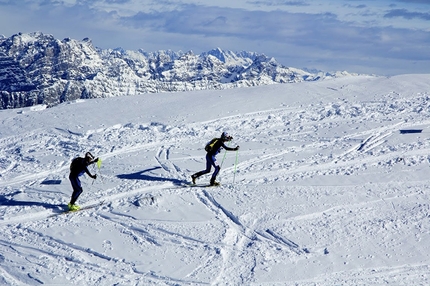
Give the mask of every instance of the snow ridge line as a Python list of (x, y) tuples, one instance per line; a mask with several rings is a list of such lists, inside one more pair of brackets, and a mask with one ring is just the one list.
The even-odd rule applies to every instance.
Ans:
[[(102, 202), (104, 202), (104, 206), (110, 202), (135, 195), (141, 193), (147, 193), (153, 190), (168, 189), (176, 188), (170, 183), (165, 183), (167, 184), (159, 185), (149, 186), (125, 192), (102, 197), (102, 198), (87, 202), (82, 208), (89, 206), (100, 204)], [(19, 216), (16, 216), (12, 218), (7, 218), (0, 221), (0, 225), (4, 225), (25, 222), (32, 221), (36, 221), (42, 219), (46, 219), (57, 216), (58, 212), (53, 214), (51, 210), (45, 210), (47, 209), (37, 212), (24, 214)], [(58, 205), (59, 208), (61, 205)]]
[[(123, 232), (125, 233), (124, 234), (131, 236), (134, 240), (140, 244), (147, 243), (151, 245), (160, 246), (161, 246), (161, 244), (157, 242), (156, 237), (152, 235), (146, 230), (142, 228), (135, 226), (131, 226), (126, 224), (122, 222), (118, 219), (113, 219), (113, 218), (109, 216), (104, 214), (100, 214), (101, 218), (107, 221), (111, 224), (123, 226), (122, 227), (127, 230)], [(120, 217), (124, 217), (131, 218), (135, 221), (135, 218), (131, 216), (118, 213), (119, 212), (110, 212), (113, 214)], [(135, 234), (137, 232), (144, 236), (144, 239), (140, 238), (139, 236)]]
[[(269, 229), (268, 228), (265, 232), (265, 233), (257, 232), (259, 235), (271, 240), (279, 244), (287, 246), (289, 249), (299, 255), (306, 253), (310, 253), (309, 252), (306, 248), (300, 249), (300, 246), (294, 242), (287, 238), (283, 237), (280, 235)], [(270, 237), (264, 234), (267, 233)]]
[[(122, 268), (130, 268), (133, 272), (121, 274), (130, 279), (134, 279), (133, 273), (141, 275), (155, 283), (160, 282), (172, 281), (172, 278), (157, 276), (150, 272), (146, 273), (139, 271), (135, 268), (134, 264), (121, 259), (105, 255), (95, 250), (70, 243), (32, 230), (26, 229), (26, 235), (22, 235), (28, 240), (32, 239), (35, 240), (40, 239), (45, 241), (44, 249), (38, 249), (37, 251), (56, 260), (62, 261), (62, 263), (73, 263), (80, 266), (87, 271), (101, 273), (108, 273), (113, 268), (118, 267), (117, 264)], [(102, 260), (103, 263), (90, 262), (87, 258), (88, 254), (94, 258)], [(50, 248), (61, 249), (61, 253), (56, 253)], [(6, 245), (10, 245), (10, 243), (6, 241), (0, 240), (0, 243)], [(41, 257), (32, 255), (32, 260), (39, 260)], [(58, 245), (62, 245), (67, 247), (67, 250), (55, 246)], [(18, 284), (18, 282), (11, 285), (28, 285), (29, 283), (23, 284)], [(36, 279), (28, 275), (32, 282)], [(17, 244), (16, 247), (23, 247)], [(72, 251), (74, 256), (70, 255)], [(27, 257), (25, 258), (28, 260), (31, 258)], [(111, 262), (113, 265), (108, 266)], [(176, 281), (180, 283), (184, 281)], [(89, 280), (84, 282), (89, 283)], [(19, 250), (13, 249), (17, 252)], [(45, 284), (41, 282), (38, 284)], [(19, 255), (23, 255), (20, 252)], [(91, 259), (92, 262), (95, 259)], [(32, 286), (34, 283), (30, 283)]]
[[(281, 247), (285, 247), (292, 252), (298, 255), (310, 254), (310, 251), (306, 248), (302, 248), (295, 242), (276, 233), (273, 230), (267, 229), (264, 233), (257, 230), (252, 230), (241, 223), (237, 216), (232, 213), (215, 200), (211, 194), (204, 190), (203, 189), (202, 194), (196, 193), (196, 195), (201, 202), (213, 212), (216, 214), (223, 214), (226, 219), (219, 218), (231, 228), (227, 230), (225, 240), (228, 240), (226, 244), (230, 244), (233, 248), (229, 250), (224, 249), (222, 252), (224, 257), (224, 268), (213, 282), (213, 284), (223, 283), (223, 276), (229, 276), (225, 274), (226, 271), (230, 272), (234, 270), (234, 266), (229, 266), (230, 264), (234, 264), (235, 254), (233, 253), (245, 253), (250, 250), (245, 249), (254, 241), (266, 241), (270, 243), (275, 243)], [(242, 275), (241, 283), (249, 282)], [(253, 276), (252, 269), (249, 269), (250, 272), (247, 279)]]
[[(247, 268), (238, 270), (238, 266), (236, 260), (238, 256), (247, 256), (246, 254), (248, 250), (244, 249), (250, 244), (250, 241), (256, 241), (256, 236), (250, 237), (247, 233), (247, 228), (240, 223), (239, 219), (215, 200), (207, 191), (203, 190), (200, 194), (200, 192), (196, 193), (197, 198), (227, 226), (225, 235), (223, 240), (225, 245), (221, 250), (222, 258), (223, 256), (223, 263), (222, 268), (211, 284), (215, 285), (220, 284), (224, 285), (230, 283), (245, 284), (249, 283), (252, 278), (254, 265), (255, 261), (250, 261)], [(238, 281), (224, 280), (235, 276), (234, 273), (238, 271), (242, 273), (241, 277), (237, 277)]]
[[(284, 245), (291, 249), (294, 252), (298, 254), (309, 253), (309, 251), (305, 248), (301, 250), (299, 245), (287, 238), (281, 236), (277, 234), (273, 231), (268, 229), (263, 233), (259, 231), (254, 231), (257, 235), (263, 237), (279, 244)], [(251, 237), (246, 234), (247, 227), (240, 223), (239, 219), (229, 211), (223, 207), (217, 202), (215, 200), (207, 191), (203, 191), (203, 193), (208, 200), (217, 208), (221, 210), (232, 222), (240, 228), (241, 234), (251, 240), (256, 240), (256, 237)], [(207, 202), (200, 200), (207, 206), (208, 206)], [(269, 234), (271, 237), (267, 236), (265, 233)]]
[[(238, 218), (229, 211), (226, 209), (215, 200), (207, 191), (203, 190), (203, 193), (206, 198), (217, 208), (223, 212), (232, 222), (238, 226), (243, 229), (244, 227), (240, 222)], [(209, 205), (205, 202), (204, 202), (207, 207)]]
[(224, 121), (226, 121), (231, 124), (231, 123), (235, 123), (240, 122), (247, 118), (251, 118), (254, 119), (268, 117), (266, 116), (274, 113), (283, 115), (286, 111), (290, 113), (297, 111), (297, 108), (291, 107), (284, 107), (282, 108), (276, 108), (264, 110), (249, 112), (241, 114), (226, 116), (221, 117), (204, 121), (201, 121), (194, 123), (189, 124), (190, 127), (201, 127), (201, 125), (210, 125)]
[[(65, 164), (65, 165), (36, 173), (32, 173), (18, 176), (14, 178), (11, 178), (3, 182), (0, 181), (0, 187), (3, 187), (17, 184), (32, 180), (33, 181), (37, 181), (37, 180), (50, 175), (60, 173), (65, 171), (69, 169), (69, 164)], [(157, 142), (151, 142), (147, 143), (136, 144), (132, 146), (126, 146), (122, 148), (118, 149), (112, 149), (108, 152), (101, 154), (96, 155), (104, 160), (115, 156), (121, 155), (148, 149), (149, 148), (155, 148), (161, 144)], [(179, 139), (172, 139), (172, 141), (177, 142)], [(168, 143), (170, 142), (163, 142), (163, 145)], [(187, 140), (187, 137), (180, 140)], [(11, 170), (14, 166), (9, 166)], [(162, 151), (160, 150), (159, 155)], [(1, 171), (3, 172), (7, 170)]]
[(35, 221), (42, 219), (45, 219), (52, 215), (52, 211), (48, 210), (44, 210), (34, 213), (28, 213), (10, 218), (4, 218), (0, 221), (0, 225), (7, 225), (24, 222)]
[[(100, 214), (100, 217), (104, 219), (111, 224), (118, 225), (125, 229), (123, 233), (132, 237), (134, 241), (140, 244), (145, 243), (161, 247), (165, 243), (174, 245), (178, 245), (178, 242), (187, 248), (208, 247), (214, 249), (214, 252), (217, 252), (218, 246), (213, 246), (209, 245), (204, 241), (198, 240), (188, 236), (160, 228), (157, 226), (143, 222), (140, 226), (137, 222), (136, 225), (130, 225), (129, 223), (125, 223), (118, 218), (114, 218), (105, 214)], [(146, 277), (159, 283), (163, 282), (166, 283), (175, 281), (181, 285), (192, 285), (207, 284), (207, 283), (191, 280), (182, 280), (174, 279), (170, 277), (157, 275), (155, 272), (150, 271), (146, 273), (142, 273), (144, 277)], [(215, 254), (214, 254), (209, 257), (199, 266), (190, 273), (185, 276), (186, 278), (193, 279), (193, 275), (211, 264), (216, 256)], [(110, 213), (120, 217), (127, 217), (136, 220), (134, 217), (121, 213), (111, 212)], [(129, 265), (129, 262), (122, 261), (122, 263), (128, 265), (134, 269), (134, 265)]]
[(392, 131), (387, 132), (389, 133), (384, 134), (372, 135), (365, 140), (360, 145), (357, 149), (357, 151), (363, 152), (367, 152), (376, 147), (384, 143), (385, 141), (384, 139), (392, 135), (393, 134)]
[[(259, 231), (254, 231), (254, 233), (263, 238), (284, 246), (286, 246), (292, 251), (298, 254), (310, 253), (308, 249), (306, 248), (301, 249), (300, 246), (291, 240), (280, 235), (269, 229), (268, 229), (263, 233)], [(256, 240), (256, 237), (251, 237), (246, 234), (247, 227), (242, 224), (237, 217), (227, 210), (216, 201), (207, 191), (203, 191), (203, 193), (208, 200), (217, 208), (221, 210), (230, 220), (240, 228), (240, 233), (244, 236), (251, 240)], [(207, 202), (200, 200), (207, 206), (208, 206)]]
[(9, 283), (9, 285), (26, 286), (27, 286), (27, 284), (20, 281), (11, 275), (7, 272), (1, 267), (0, 268), (0, 274), (2, 278), (3, 278), (6, 283)]

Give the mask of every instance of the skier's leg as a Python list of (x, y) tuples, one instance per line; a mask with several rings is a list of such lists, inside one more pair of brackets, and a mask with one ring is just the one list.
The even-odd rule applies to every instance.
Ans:
[(71, 182), (73, 188), (73, 192), (71, 198), (70, 205), (74, 205), (76, 201), (83, 191), (82, 186), (81, 188), (81, 183), (78, 177), (74, 177), (70, 176), (69, 178)]
[(213, 165), (215, 169), (213, 174), (212, 175), (210, 182), (211, 185), (215, 185), (216, 184), (216, 180), (215, 182), (217, 176), (219, 172), (221, 167), (219, 166), (218, 162), (217, 162), (215, 157), (212, 157), (212, 165)]
[(212, 156), (208, 155), (206, 155), (206, 169), (198, 172), (192, 175), (193, 183), (194, 181), (194, 180), (201, 176), (205, 174), (210, 173), (213, 162), (212, 164)]

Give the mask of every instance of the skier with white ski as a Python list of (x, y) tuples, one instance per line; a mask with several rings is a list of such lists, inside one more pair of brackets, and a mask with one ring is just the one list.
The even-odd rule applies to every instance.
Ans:
[(87, 167), (90, 165), (99, 161), (99, 158), (95, 158), (90, 152), (87, 152), (84, 158), (80, 157), (73, 159), (70, 168), (70, 172), (69, 177), (71, 184), (73, 188), (73, 191), (70, 202), (68, 205), (69, 211), (75, 211), (81, 208), (77, 205), (75, 203), (78, 198), (83, 191), (79, 177), (85, 173), (89, 175), (93, 179), (97, 178), (96, 174), (92, 175), (89, 171)]
[(203, 175), (210, 173), (212, 166), (215, 168), (214, 174), (213, 172), (210, 182), (210, 186), (217, 186), (220, 184), (216, 180), (216, 176), (217, 176), (221, 168), (216, 160), (216, 155), (220, 153), (222, 148), (228, 151), (235, 151), (239, 150), (239, 146), (234, 147), (236, 148), (231, 148), (225, 145), (225, 142), (232, 141), (233, 137), (228, 135), (226, 132), (223, 132), (220, 138), (214, 138), (206, 145), (205, 150), (207, 152), (206, 157), (206, 169), (196, 173), (191, 176), (193, 184), (196, 184), (196, 179)]

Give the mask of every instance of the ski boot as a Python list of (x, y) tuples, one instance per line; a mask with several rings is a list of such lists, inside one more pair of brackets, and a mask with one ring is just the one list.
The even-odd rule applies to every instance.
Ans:
[(220, 183), (215, 181), (212, 182), (211, 180), (210, 185), (211, 187), (218, 186), (220, 186)]
[(81, 208), (77, 205), (69, 203), (68, 206), (69, 211), (76, 211), (80, 209)]

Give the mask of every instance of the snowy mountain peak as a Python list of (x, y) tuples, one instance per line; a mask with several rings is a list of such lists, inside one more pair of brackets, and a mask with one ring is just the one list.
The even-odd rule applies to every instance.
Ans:
[(226, 61), (226, 56), (224, 52), (219, 48), (217, 48), (212, 50), (206, 53), (209, 55), (211, 55), (215, 57), (221, 61), (221, 62), (225, 63)]
[(321, 74), (317, 75), (301, 70), (288, 68), (276, 62), (274, 58), (251, 52), (240, 52), (224, 51), (220, 47), (196, 56), (193, 51), (183, 52), (175, 52), (168, 50), (148, 53), (142, 50), (130, 51), (121, 48), (104, 50), (95, 48), (88, 37), (80, 41), (68, 38), (59, 41), (51, 35), (37, 32), (27, 34), (19, 33), (8, 38), (0, 38), (0, 109), (16, 108), (41, 104), (53, 106), (66, 101), (84, 98), (110, 97), (146, 93), (211, 89), (218, 89), (315, 80), (331, 77), (344, 76), (340, 74)]

